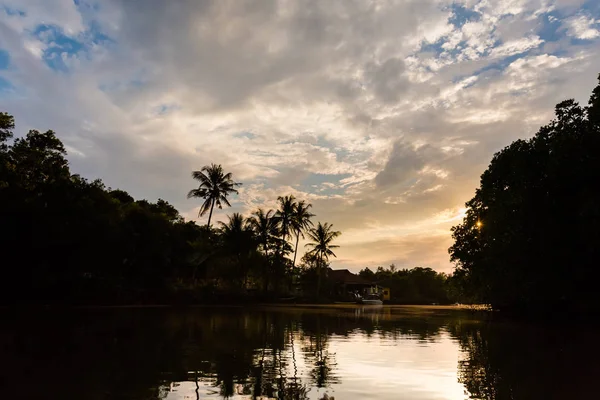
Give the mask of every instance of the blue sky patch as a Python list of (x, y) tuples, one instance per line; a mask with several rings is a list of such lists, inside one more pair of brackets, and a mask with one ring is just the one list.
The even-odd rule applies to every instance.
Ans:
[(7, 15), (12, 16), (17, 16), (22, 17), (26, 16), (26, 12), (22, 10), (8, 7), (9, 6), (3, 5), (5, 6), (0, 6), (1, 8)]
[(116, 42), (115, 40), (107, 35), (101, 31), (100, 25), (95, 21), (91, 21), (89, 24), (88, 29), (85, 33), (86, 38), (91, 43), (95, 45), (102, 45), (106, 46), (115, 44)]
[(100, 31), (100, 29), (97, 23), (91, 23), (86, 31), (76, 37), (67, 36), (59, 26), (43, 24), (37, 26), (33, 33), (36, 38), (48, 46), (44, 51), (43, 56), (44, 62), (52, 69), (63, 72), (68, 72), (69, 68), (65, 60), (72, 57), (90, 57), (90, 51), (92, 46), (97, 45), (107, 45), (114, 44), (115, 41)]
[(571, 37), (569, 41), (571, 46), (581, 46), (588, 45), (592, 43), (597, 41), (597, 39), (596, 38), (592, 39), (583, 39), (579, 38)]
[(5, 77), (0, 76), (0, 93), (11, 91), (15, 88), (14, 87), (11, 82), (4, 78)]
[(10, 64), (10, 56), (8, 52), (6, 50), (0, 49), (0, 70), (3, 70), (8, 68)]
[[(488, 71), (493, 70), (503, 71), (505, 69), (512, 63), (517, 60), (526, 56), (530, 52), (528, 51), (526, 52), (512, 55), (501, 59), (495, 62), (493, 62), (480, 69), (471, 74), (476, 76)], [(467, 77), (461, 77), (461, 80), (465, 78)]]
[(298, 185), (304, 190), (311, 192), (315, 191), (319, 194), (328, 195), (341, 194), (344, 190), (343, 188), (327, 187), (326, 183), (330, 183), (338, 186), (340, 181), (353, 175), (349, 173), (339, 174), (325, 174), (311, 173)]
[(599, 13), (600, 15), (600, 3), (596, 0), (588, 0), (581, 6), (581, 10), (589, 11), (593, 16), (595, 13), (597, 17)]
[(564, 37), (564, 27), (561, 28), (562, 24), (559, 16), (552, 13), (542, 15), (541, 20), (541, 28), (537, 32), (539, 37), (546, 42), (554, 42), (559, 40)]
[(448, 8), (452, 11), (452, 15), (449, 19), (448, 22), (459, 28), (468, 22), (472, 21), (476, 21), (480, 20), (481, 16), (479, 12), (466, 8), (464, 6), (457, 4), (453, 4)]
[(445, 37), (440, 39), (434, 43), (431, 43), (423, 42), (420, 49), (420, 52), (434, 53), (437, 57), (438, 56), (445, 50), (441, 46), (446, 42), (446, 38)]
[(38, 25), (34, 31), (33, 35), (48, 46), (44, 51), (43, 55), (43, 59), (48, 66), (53, 69), (58, 71), (67, 72), (69, 68), (66, 64), (64, 58), (75, 56), (85, 48), (83, 43), (75, 39), (64, 34), (63, 30), (57, 26), (49, 25)]

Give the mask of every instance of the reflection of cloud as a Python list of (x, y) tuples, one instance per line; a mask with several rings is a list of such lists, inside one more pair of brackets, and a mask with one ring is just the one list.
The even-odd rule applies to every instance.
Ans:
[(366, 339), (354, 334), (350, 340), (330, 340), (330, 351), (337, 353), (338, 373), (344, 377), (343, 385), (336, 389), (336, 398), (343, 395), (345, 391), (349, 393), (363, 393), (365, 398), (374, 392), (383, 397), (400, 398), (405, 393), (422, 393), (428, 398), (458, 399), (464, 397), (464, 388), (457, 380), (456, 360), (460, 352), (455, 341), (446, 333), (442, 333), (426, 346), (410, 337), (400, 340), (391, 341), (384, 339), (374, 338)]
[(395, 260), (404, 265), (428, 265), (448, 270), (449, 227), (460, 220), (455, 213), (473, 194), (480, 175), (494, 153), (518, 137), (527, 137), (550, 118), (554, 104), (567, 97), (585, 101), (600, 66), (600, 42), (597, 7), (581, 11), (581, 2), (483, 1), (474, 2), (424, 1), (386, 2), (343, 1), (311, 2), (310, 6), (292, 2), (209, 1), (180, 3), (149, 0), (142, 6), (137, 2), (107, 1), (95, 6), (63, 0), (8, 1), (0, 14), (0, 47), (9, 54), (11, 67), (0, 71), (0, 81), (9, 81), (16, 90), (0, 92), (0, 108), (16, 115), (19, 134), (28, 128), (55, 129), (70, 151), (71, 168), (87, 177), (102, 177), (108, 186), (125, 188), (137, 197), (169, 199), (186, 217), (194, 218), (199, 203), (184, 197), (193, 184), (189, 172), (211, 162), (221, 163), (244, 183), (232, 209), (216, 212), (216, 221), (232, 211), (250, 212), (257, 205), (275, 206), (276, 196), (291, 193), (311, 201), (319, 220), (332, 222), (342, 232), (339, 265), (377, 265)]

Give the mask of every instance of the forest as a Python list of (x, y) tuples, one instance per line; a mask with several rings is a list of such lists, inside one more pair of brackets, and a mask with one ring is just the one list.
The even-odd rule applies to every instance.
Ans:
[(544, 126), (530, 139), (516, 141), (495, 154), (487, 170), (482, 174), (480, 184), (473, 198), (466, 203), (467, 211), (463, 222), (452, 229), (454, 243), (449, 250), (452, 259), (456, 264), (454, 279), (464, 296), (491, 305), (496, 309), (510, 313), (546, 315), (568, 313), (586, 314), (597, 312), (600, 300), (597, 294), (597, 286), (600, 276), (598, 265), (600, 254), (600, 104), (600, 84), (593, 91), (587, 106), (582, 106), (573, 100), (566, 100), (556, 105), (554, 120)]
[(359, 272), (359, 276), (380, 286), (385, 287), (390, 289), (390, 303), (395, 304), (449, 304), (466, 300), (461, 297), (461, 293), (455, 286), (452, 276), (438, 272), (430, 268), (417, 267), (410, 269), (398, 269), (393, 263), (387, 268), (379, 267), (374, 271), (368, 268), (363, 269)]
[[(0, 206), (1, 214), (0, 247), (4, 277), (0, 293), (0, 304), (11, 305), (42, 304), (109, 305), (134, 304), (203, 304), (277, 301), (284, 298), (323, 302), (332, 301), (333, 287), (327, 276), (330, 259), (335, 258), (336, 238), (342, 234), (327, 222), (313, 222), (312, 205), (291, 195), (278, 197), (276, 210), (259, 208), (247, 216), (237, 213), (230, 214), (225, 222), (212, 221), (214, 208), (230, 207), (230, 200), (241, 184), (219, 165), (211, 164), (191, 173), (195, 187), (186, 196), (201, 203), (198, 218), (208, 216), (206, 225), (185, 220), (173, 206), (163, 199), (155, 201), (136, 200), (124, 190), (108, 188), (100, 179), (91, 181), (70, 171), (65, 148), (55, 132), (31, 130), (25, 136), (13, 138), (14, 122), (12, 115), (0, 112)], [(408, 288), (407, 296), (397, 298), (408, 302), (429, 301), (434, 297), (418, 297)], [(375, 284), (387, 284), (388, 275), (378, 274), (367, 277)], [(308, 242), (304, 249), (299, 244), (301, 238)], [(448, 296), (443, 295), (434, 301), (444, 301)], [(393, 287), (405, 291), (403, 285)]]
[[(0, 247), (4, 277), (0, 293), (0, 304), (162, 304), (222, 301), (235, 302), (253, 292), (255, 297), (268, 299), (290, 291), (299, 284), (302, 270), (320, 268), (326, 265), (336, 246), (333, 242), (340, 233), (327, 223), (312, 223), (311, 205), (290, 195), (278, 197), (278, 210), (256, 209), (249, 218), (235, 212), (214, 227), (211, 222), (212, 209), (230, 205), (228, 196), (237, 192), (238, 183), (218, 165), (211, 164), (191, 173), (198, 186), (188, 192), (188, 197), (203, 199), (199, 217), (209, 213), (208, 223), (203, 226), (185, 220), (173, 206), (163, 199), (153, 202), (135, 199), (124, 190), (107, 188), (101, 180), (90, 181), (70, 171), (64, 145), (53, 131), (29, 131), (25, 136), (13, 139), (14, 120), (10, 114), (0, 113), (0, 204), (1, 214)], [(296, 265), (299, 238), (306, 236), (309, 242), (301, 265)], [(318, 290), (318, 280), (312, 284), (312, 292)]]

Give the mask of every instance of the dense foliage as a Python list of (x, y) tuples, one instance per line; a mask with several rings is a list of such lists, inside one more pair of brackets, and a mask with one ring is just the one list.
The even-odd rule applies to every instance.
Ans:
[(467, 212), (463, 222), (452, 230), (455, 243), (450, 249), (451, 259), (457, 263), (455, 277), (461, 282), (463, 291), (500, 309), (524, 312), (562, 309), (583, 311), (596, 310), (600, 302), (596, 290), (600, 271), (597, 267), (600, 254), (600, 118), (600, 85), (594, 89), (588, 107), (582, 107), (573, 100), (566, 100), (556, 106), (556, 118), (529, 140), (517, 140), (494, 156), (488, 168), (481, 177), (481, 184), (473, 198), (466, 203)]
[(228, 197), (239, 184), (218, 165), (210, 165), (192, 173), (192, 177), (200, 182), (199, 188), (189, 191), (189, 197), (204, 199), (199, 214), (209, 213), (209, 222), (204, 228), (193, 222), (186, 222), (173, 206), (161, 199), (154, 203), (144, 200), (136, 200), (125, 191), (108, 189), (100, 180), (89, 181), (69, 170), (65, 148), (53, 131), (40, 132), (33, 130), (23, 137), (12, 140), (14, 125), (12, 116), (0, 112), (0, 250), (4, 278), (0, 284), (0, 304), (53, 303), (148, 303), (212, 301), (236, 300), (235, 296), (254, 292), (266, 296), (289, 293), (302, 270), (293, 267), (298, 238), (312, 230), (310, 205), (291, 196), (279, 199), (281, 206), (279, 210), (258, 210), (248, 219), (236, 212), (216, 228), (210, 226), (210, 216), (215, 206), (229, 205)]
[(376, 271), (366, 268), (359, 272), (359, 276), (382, 287), (390, 288), (390, 302), (394, 304), (449, 304), (461, 300), (456, 294), (452, 285), (451, 280), (446, 274), (437, 272), (429, 268), (418, 267), (410, 269), (398, 269), (392, 264), (389, 268), (378, 267)]

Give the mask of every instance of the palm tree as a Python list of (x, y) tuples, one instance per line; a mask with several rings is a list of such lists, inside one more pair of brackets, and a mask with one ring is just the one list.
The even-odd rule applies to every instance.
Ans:
[(322, 269), (326, 261), (328, 261), (330, 256), (337, 257), (331, 249), (340, 247), (337, 245), (333, 245), (332, 243), (334, 239), (341, 235), (341, 232), (332, 230), (333, 226), (328, 223), (321, 224), (319, 221), (317, 226), (310, 229), (307, 233), (312, 242), (307, 243), (306, 246), (313, 248), (307, 253), (310, 255), (314, 255), (317, 259), (318, 278), (317, 291), (317, 297), (319, 294), (321, 282)]
[(279, 208), (276, 213), (276, 217), (277, 217), (279, 221), (280, 231), (281, 238), (285, 241), (290, 235), (293, 229), (293, 223), (296, 206), (295, 198), (292, 194), (284, 197), (280, 196), (277, 199), (279, 203)]
[(222, 244), (226, 254), (234, 256), (237, 262), (237, 271), (239, 280), (245, 287), (248, 274), (247, 261), (251, 253), (256, 250), (256, 242), (250, 226), (247, 220), (239, 213), (233, 213), (228, 219), (228, 223), (219, 222), (221, 233)]
[(285, 273), (287, 260), (285, 258), (285, 254), (293, 250), (288, 242), (288, 238), (291, 236), (292, 228), (292, 223), (296, 205), (295, 198), (292, 194), (284, 197), (280, 196), (277, 199), (279, 203), (279, 208), (276, 212), (275, 216), (279, 225), (279, 234), (280, 238), (276, 246), (275, 259), (273, 273), (275, 291), (279, 290), (279, 284)]
[(264, 253), (266, 262), (263, 275), (264, 291), (267, 292), (269, 284), (270, 264), (271, 262), (269, 252), (272, 246), (277, 246), (279, 230), (279, 220), (275, 216), (275, 211), (269, 210), (266, 212), (260, 208), (251, 214), (253, 215), (246, 221), (248, 225), (252, 230), (256, 238)]
[(269, 247), (273, 240), (278, 234), (278, 221), (275, 217), (275, 210), (269, 210), (266, 212), (261, 208), (260, 208), (253, 212), (251, 217), (247, 220), (248, 226), (252, 229), (260, 244), (265, 255), (268, 256)]
[(248, 238), (252, 236), (251, 230), (242, 214), (236, 212), (229, 216), (228, 214), (228, 223), (219, 222), (222, 235), (223, 243), (233, 250), (242, 249), (249, 246), (247, 244)]
[(298, 245), (300, 236), (304, 237), (304, 232), (314, 225), (310, 219), (315, 215), (309, 212), (309, 210), (313, 205), (302, 200), (296, 204), (292, 220), (292, 228), (296, 235), (296, 242), (295, 246), (293, 262), (292, 267), (294, 267), (297, 255)]
[(190, 190), (187, 196), (188, 198), (201, 198), (205, 200), (199, 211), (198, 217), (205, 215), (210, 210), (207, 226), (210, 227), (210, 225), (213, 209), (216, 204), (219, 209), (222, 209), (222, 204), (231, 206), (227, 198), (229, 194), (233, 193), (237, 194), (238, 192), (235, 188), (242, 184), (233, 181), (231, 173), (224, 173), (223, 169), (221, 165), (212, 164), (209, 166), (205, 166), (199, 171), (192, 171), (192, 178), (200, 182), (199, 188)]

